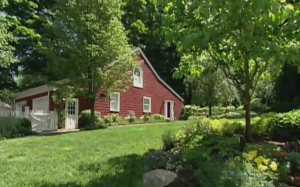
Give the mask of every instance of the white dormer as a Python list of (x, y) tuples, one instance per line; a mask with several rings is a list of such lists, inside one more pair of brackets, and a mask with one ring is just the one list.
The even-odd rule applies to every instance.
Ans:
[(133, 71), (133, 86), (136, 87), (143, 88), (143, 72), (141, 67), (139, 66), (138, 66), (134, 68)]

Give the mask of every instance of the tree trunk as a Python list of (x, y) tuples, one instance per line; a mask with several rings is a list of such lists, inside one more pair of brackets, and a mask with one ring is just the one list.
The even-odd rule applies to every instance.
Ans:
[(244, 59), (245, 59), (244, 65), (245, 77), (245, 84), (244, 97), (245, 115), (245, 136), (246, 142), (250, 143), (253, 142), (252, 136), (251, 121), (251, 99), (250, 90), (252, 87), (252, 81), (250, 77), (250, 70), (248, 57), (247, 59), (245, 55)]
[(209, 105), (209, 114), (207, 115), (212, 116), (212, 106)]
[(245, 138), (247, 142), (251, 143), (253, 141), (252, 137), (251, 120), (251, 98), (250, 94), (251, 82), (248, 76), (246, 76), (246, 81), (244, 94), (244, 98), (245, 114)]
[(95, 104), (95, 99), (91, 98), (90, 99), (90, 105), (91, 119), (91, 124), (89, 124), (93, 127), (95, 127), (95, 106), (94, 108)]

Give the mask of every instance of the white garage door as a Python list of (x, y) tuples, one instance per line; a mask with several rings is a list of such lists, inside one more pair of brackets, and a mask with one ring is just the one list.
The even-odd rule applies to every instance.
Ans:
[(44, 96), (46, 97), (41, 97), (33, 99), (33, 104), (32, 109), (36, 111), (48, 111), (49, 107), (48, 96)]

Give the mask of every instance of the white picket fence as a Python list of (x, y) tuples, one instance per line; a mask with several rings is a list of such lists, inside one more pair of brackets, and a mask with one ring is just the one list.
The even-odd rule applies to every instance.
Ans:
[(2, 117), (13, 116), (26, 118), (30, 120), (31, 122), (32, 131), (38, 132), (49, 131), (54, 131), (58, 129), (58, 117), (56, 112), (54, 111), (49, 111), (37, 110), (33, 111), (26, 107), (24, 112), (20, 111), (0, 111), (0, 117)]

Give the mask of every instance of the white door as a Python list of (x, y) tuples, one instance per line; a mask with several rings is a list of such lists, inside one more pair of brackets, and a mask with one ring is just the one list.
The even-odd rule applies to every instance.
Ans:
[(76, 129), (78, 126), (78, 99), (75, 99), (75, 98), (71, 101), (67, 101), (66, 104), (66, 114), (65, 129)]
[(164, 104), (164, 116), (168, 118), (170, 118), (170, 120), (174, 120), (174, 101), (165, 101)]
[(32, 111), (33, 110), (36, 112), (45, 112), (49, 110), (49, 103), (48, 96), (44, 96), (46, 97), (41, 97), (33, 99), (32, 107)]

